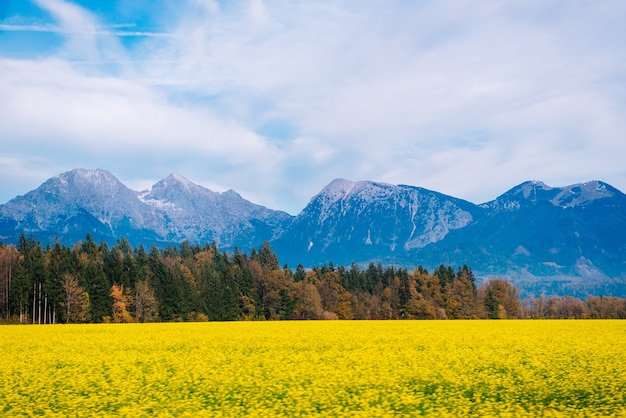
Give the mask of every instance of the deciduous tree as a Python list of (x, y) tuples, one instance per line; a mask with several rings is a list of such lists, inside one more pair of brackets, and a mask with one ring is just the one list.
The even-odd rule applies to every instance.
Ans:
[(480, 286), (478, 293), (486, 312), (487, 316), (492, 319), (521, 318), (522, 312), (517, 289), (507, 280), (495, 279), (490, 279)]
[(79, 284), (78, 280), (73, 276), (69, 274), (65, 274), (63, 281), (63, 292), (64, 296), (62, 306), (66, 323), (79, 323), (84, 322), (88, 319), (89, 307), (89, 296)]
[(126, 323), (135, 322), (129, 311), (129, 309), (132, 304), (132, 298), (128, 289), (125, 289), (123, 285), (114, 284), (111, 288), (110, 294), (113, 300), (113, 322), (120, 323)]
[(147, 280), (145, 280), (136, 282), (135, 287), (134, 300), (135, 318), (137, 322), (155, 322), (158, 318), (158, 303), (154, 291)]

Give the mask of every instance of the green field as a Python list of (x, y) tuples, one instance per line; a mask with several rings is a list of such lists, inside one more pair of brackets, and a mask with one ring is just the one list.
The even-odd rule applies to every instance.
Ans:
[(0, 326), (0, 416), (308, 416), (312, 415), (329, 416), (626, 416), (626, 322), (622, 321), (313, 321), (80, 325)]

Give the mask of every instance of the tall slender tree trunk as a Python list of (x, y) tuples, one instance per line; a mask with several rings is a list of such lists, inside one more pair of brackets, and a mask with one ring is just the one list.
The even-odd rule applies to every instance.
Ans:
[(35, 324), (36, 318), (36, 299), (37, 301), (36, 294), (36, 283), (34, 283), (33, 286), (33, 300), (32, 319), (32, 323)]
[(38, 323), (41, 324), (42, 322), (42, 283), (39, 283), (38, 290)]
[(12, 270), (12, 262), (10, 258), (9, 260), (8, 271), (6, 277), (5, 294), (6, 292), (5, 305), (5, 310), (7, 321), (9, 320), (10, 316), (10, 289)]
[(7, 278), (7, 284), (8, 282), (7, 289), (7, 311), (6, 309), (8, 319), (10, 316), (10, 299), (9, 301), (10, 295), (10, 291), (12, 275), (12, 265), (10, 261), (9, 266), (9, 274)]

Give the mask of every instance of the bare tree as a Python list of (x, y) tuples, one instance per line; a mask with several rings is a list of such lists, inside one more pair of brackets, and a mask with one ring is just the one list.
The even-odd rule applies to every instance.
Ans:
[(6, 246), (0, 245), (0, 314), (5, 317), (8, 322), (10, 315), (10, 305), (11, 283), (16, 263), (19, 255), (14, 246)]
[(79, 284), (77, 279), (69, 274), (65, 274), (63, 281), (64, 298), (62, 305), (64, 309), (65, 319), (66, 323), (74, 323), (83, 322), (87, 319), (87, 315), (89, 310), (89, 295)]
[(154, 290), (152, 289), (147, 280), (142, 281), (138, 281), (135, 286), (135, 296), (134, 300), (135, 314), (135, 318), (137, 322), (152, 322), (158, 320), (158, 302), (155, 296)]

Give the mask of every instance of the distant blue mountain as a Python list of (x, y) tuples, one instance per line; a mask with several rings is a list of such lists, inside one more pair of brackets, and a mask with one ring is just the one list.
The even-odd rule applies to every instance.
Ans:
[(417, 258), (411, 263), (411, 257), (421, 249), (445, 239), (449, 232), (465, 228), (481, 216), (482, 210), (474, 204), (421, 188), (402, 185), (394, 185), (364, 181), (356, 183), (337, 178), (317, 195), (293, 221), (290, 226), (273, 244), (277, 253), (289, 263), (305, 263), (309, 265), (332, 262), (338, 264), (363, 263), (373, 261), (406, 264), (418, 263)]
[(67, 246), (85, 238), (87, 233), (91, 234), (94, 240), (112, 243), (125, 236), (131, 244), (158, 245), (177, 244), (185, 240), (196, 243), (216, 242), (222, 249), (231, 250), (238, 246), (248, 249), (260, 246), (263, 242), (273, 239), (291, 220), (292, 216), (284, 212), (270, 210), (245, 200), (233, 190), (222, 193), (216, 193), (195, 184), (177, 174), (172, 174), (145, 191), (137, 192), (130, 190), (108, 171), (77, 169), (51, 178), (35, 190), (14, 199), (0, 207), (0, 238), (3, 242), (16, 243), (21, 234), (33, 235), (44, 243), (52, 242), (56, 239)]
[(281, 211), (271, 210), (247, 201), (235, 192), (216, 193), (193, 183), (178, 174), (172, 174), (145, 191), (135, 193), (106, 171), (77, 169), (51, 178), (39, 187), (0, 206), (0, 241), (15, 244), (21, 234), (33, 235), (45, 244), (57, 239), (69, 246), (91, 234), (94, 240), (112, 243), (125, 236), (131, 244), (158, 245), (176, 244), (185, 240), (202, 244), (215, 241), (222, 250), (231, 251), (236, 247), (245, 252), (258, 247), (265, 241), (270, 241), (281, 262), (294, 268), (298, 263), (308, 267), (333, 262), (336, 266), (354, 263), (364, 267), (373, 262), (411, 268), (421, 265), (431, 270), (442, 264), (456, 266), (467, 264), (478, 277), (507, 277), (527, 296), (565, 294), (583, 296), (589, 294), (626, 296), (626, 195), (606, 183), (594, 181), (558, 188), (534, 181), (522, 183), (492, 201), (479, 205), (419, 187), (338, 179), (331, 182), (295, 217)]
[(559, 188), (552, 188), (540, 182), (526, 182), (515, 187), (493, 201), (478, 205), (425, 189), (409, 186), (335, 180), (311, 200), (309, 204), (294, 220), (291, 225), (272, 245), (281, 258), (291, 264), (299, 262), (312, 265), (333, 261), (335, 265), (357, 264), (363, 266), (373, 261), (412, 268), (421, 265), (429, 269), (437, 268), (441, 264), (459, 266), (467, 263), (479, 277), (506, 277), (516, 283), (527, 296), (559, 294), (615, 294), (626, 295), (626, 195), (606, 183), (595, 181)]

